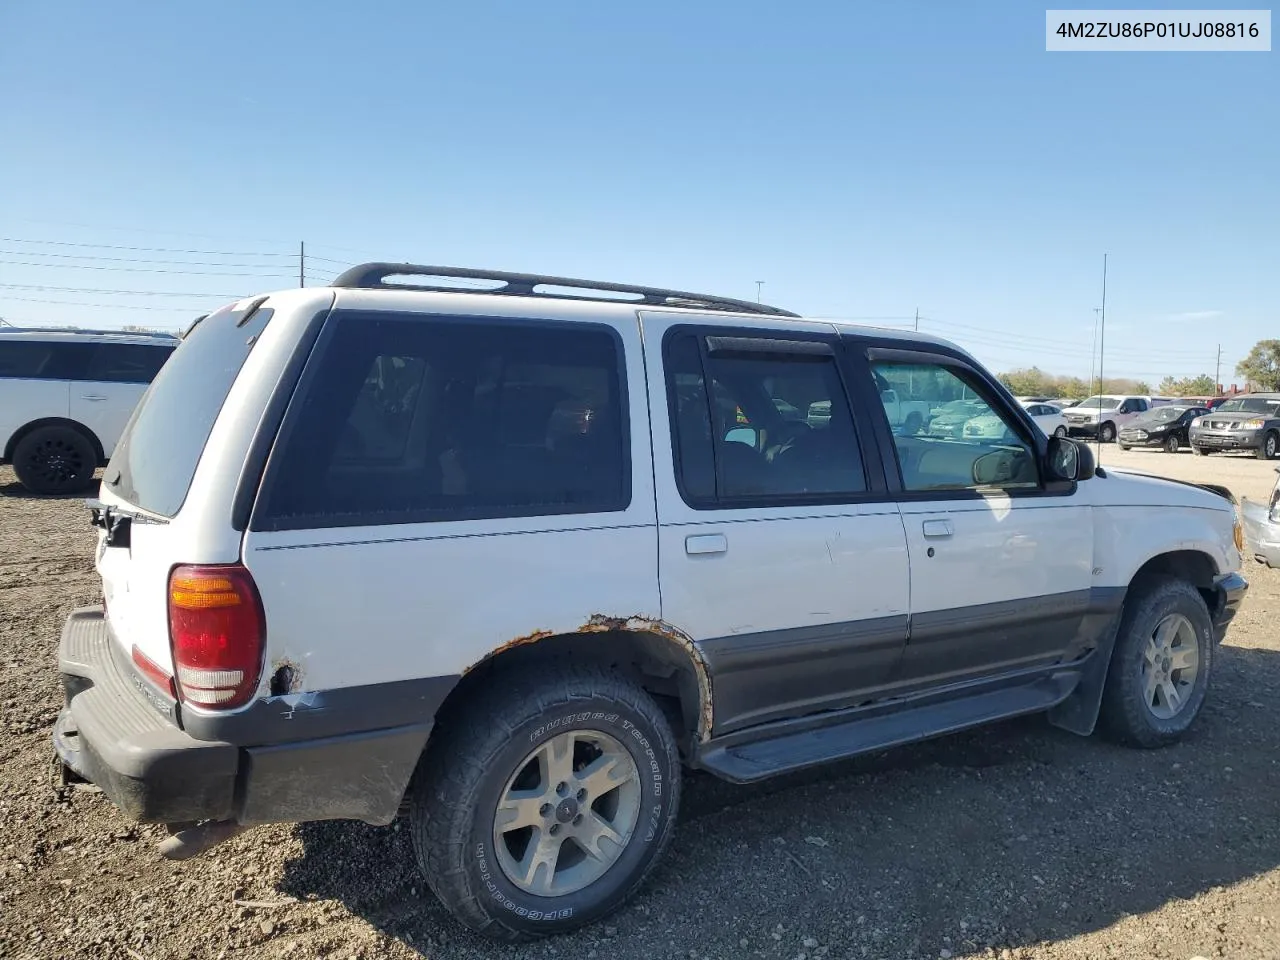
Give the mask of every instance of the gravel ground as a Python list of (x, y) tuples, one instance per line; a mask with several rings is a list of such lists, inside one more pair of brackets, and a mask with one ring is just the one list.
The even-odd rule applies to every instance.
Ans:
[[(416, 876), (404, 827), (333, 823), (256, 829), (187, 864), (164, 862), (153, 851), (161, 832), (125, 821), (100, 795), (81, 789), (53, 790), (48, 736), (61, 700), (53, 655), (66, 612), (97, 599), (87, 518), (78, 499), (30, 499), (0, 467), (0, 896), (0, 957), (188, 958), (222, 957), (637, 958), (936, 958), (940, 957), (1107, 958), (1280, 958), (1280, 734), (1273, 709), (1280, 682), (1280, 574), (1248, 564), (1252, 590), (1215, 665), (1214, 690), (1192, 738), (1171, 749), (1141, 753), (1056, 731), (1039, 719), (1017, 721), (750, 788), (728, 786), (703, 775), (688, 776), (681, 827), (663, 868), (619, 915), (578, 934), (522, 947), (496, 947), (453, 925)], [(1256, 499), (1266, 498), (1273, 466), (1252, 460), (1118, 451), (1108, 447), (1103, 462), (1214, 482)]]

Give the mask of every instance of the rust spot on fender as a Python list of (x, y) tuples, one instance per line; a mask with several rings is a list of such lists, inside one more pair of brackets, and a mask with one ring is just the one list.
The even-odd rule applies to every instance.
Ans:
[[(705, 663), (692, 638), (681, 630), (662, 620), (642, 615), (614, 616), (596, 613), (590, 616), (585, 623), (572, 632), (582, 634), (618, 632), (645, 632), (660, 635), (685, 650), (693, 664), (699, 687), (700, 714), (698, 738), (704, 741), (710, 737), (713, 713), (711, 686)], [(476, 667), (509, 650), (558, 635), (556, 631), (539, 629), (511, 639), (496, 647), (482, 660), (462, 670), (463, 677)]]
[(698, 736), (703, 742), (709, 738), (712, 725), (713, 711), (712, 694), (706, 665), (692, 638), (682, 630), (662, 620), (642, 615), (619, 617), (596, 613), (592, 615), (578, 632), (587, 633), (622, 631), (646, 632), (660, 635), (684, 649), (689, 656), (698, 679), (700, 699), (700, 718)]

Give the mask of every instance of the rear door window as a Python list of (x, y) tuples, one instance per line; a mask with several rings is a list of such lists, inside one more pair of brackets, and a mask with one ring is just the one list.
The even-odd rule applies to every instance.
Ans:
[[(113, 493), (142, 509), (173, 518), (182, 507), (209, 435), (242, 366), (270, 319), (273, 311), (254, 302), (237, 309), (228, 307), (211, 315), (198, 325), (159, 369), (147, 393), (134, 412), (106, 472), (104, 482)], [(108, 369), (123, 372), (117, 364)]]
[(252, 527), (272, 530), (622, 511), (630, 504), (630, 475), (627, 415), (619, 338), (612, 329), (591, 323), (341, 312), (332, 315), (281, 430)]
[(84, 376), (86, 380), (100, 382), (150, 383), (154, 378), (172, 351), (172, 347), (167, 346), (125, 343), (98, 343)]

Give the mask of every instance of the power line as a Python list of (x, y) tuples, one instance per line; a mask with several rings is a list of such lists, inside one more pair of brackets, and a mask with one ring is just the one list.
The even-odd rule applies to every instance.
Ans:
[(235, 294), (177, 291), (131, 290), (53, 286), (0, 283), (0, 288), (44, 292), (75, 293), (118, 295), (193, 297), (228, 299), (233, 300), (242, 298), (245, 294)]
[[(256, 264), (232, 263), (221, 261), (195, 261), (151, 258), (117, 257), (81, 254), (48, 253), (39, 251), (21, 250), (0, 250), (0, 255), (11, 256), (37, 257), (62, 260), (86, 260), (98, 262), (154, 264), (173, 266), (212, 266), (228, 268), (282, 269), (289, 267), (289, 263), (260, 263)], [(48, 264), (48, 266), (61, 266), (58, 264)]]
[(134, 304), (110, 303), (94, 303), (57, 299), (20, 297), (2, 295), (0, 300), (18, 302), (105, 309), (140, 310), (198, 314), (207, 310), (206, 306), (194, 306), (187, 308), (171, 306), (161, 306)]
[(267, 273), (227, 272), (215, 271), (188, 271), (163, 268), (119, 266), (114, 265), (108, 266), (93, 264), (49, 264), (0, 259), (0, 264), (11, 266), (22, 266), (53, 269), (70, 269), (138, 273), (173, 274), (193, 276), (243, 277), (271, 279), (289, 276), (278, 271)]
[(137, 246), (62, 241), (8, 237), (0, 237), (0, 242), (34, 244), (91, 249), (106, 249), (139, 252), (155, 252), (218, 256), (284, 257), (292, 259), (296, 255), (292, 253), (253, 251), (218, 251)]

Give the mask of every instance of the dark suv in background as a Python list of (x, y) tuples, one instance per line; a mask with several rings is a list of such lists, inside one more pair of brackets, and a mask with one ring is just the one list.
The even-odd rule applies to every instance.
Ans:
[(1280, 453), (1280, 393), (1255, 393), (1227, 399), (1215, 410), (1193, 422), (1188, 438), (1196, 454), (1205, 455), (1215, 451), (1253, 450), (1258, 459), (1272, 460)]

